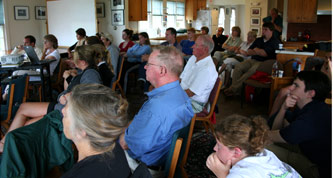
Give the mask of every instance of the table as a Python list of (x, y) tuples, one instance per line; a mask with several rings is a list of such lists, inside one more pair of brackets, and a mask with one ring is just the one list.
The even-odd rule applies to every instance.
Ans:
[(287, 50), (277, 50), (275, 51), (277, 55), (276, 56), (277, 61), (281, 63), (282, 65), (286, 65), (284, 67), (284, 76), (293, 76), (292, 62), (285, 64), (291, 59), (299, 58), (302, 61), (301, 66), (301, 70), (303, 70), (305, 66), (306, 59), (309, 57), (314, 56), (314, 53), (312, 52), (298, 52), (294, 50), (289, 50), (285, 49)]
[[(42, 101), (51, 101), (52, 99), (52, 92), (51, 81), (50, 70), (50, 66), (49, 64), (54, 61), (49, 61), (51, 62), (47, 62), (39, 64), (35, 64), (25, 65), (27, 64), (17, 67), (1, 67), (0, 70), (2, 71), (6, 71), (9, 73), (10, 73), (16, 70), (24, 70), (35, 69), (39, 69), (40, 71), (40, 75), (39, 75), (41, 79), (42, 89), (41, 93), (42, 95)], [(48, 94), (48, 100), (45, 98), (47, 98), (46, 93), (46, 85), (47, 85), (49, 93)], [(43, 70), (45, 68), (47, 72), (47, 73), (45, 76)], [(46, 81), (45, 79), (46, 77)]]

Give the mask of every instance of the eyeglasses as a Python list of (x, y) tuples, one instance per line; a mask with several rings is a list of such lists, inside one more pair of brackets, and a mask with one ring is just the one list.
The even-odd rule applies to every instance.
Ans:
[(155, 64), (150, 63), (146, 63), (145, 67), (146, 65), (147, 67), (151, 65), (154, 66), (156, 66), (163, 67), (163, 66)]

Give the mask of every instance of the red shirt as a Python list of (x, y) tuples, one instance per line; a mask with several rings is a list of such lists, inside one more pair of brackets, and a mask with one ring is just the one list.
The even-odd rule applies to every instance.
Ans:
[(135, 44), (133, 41), (129, 41), (125, 47), (123, 49), (123, 43), (125, 42), (120, 43), (119, 48), (121, 53), (122, 52), (127, 52), (127, 50)]

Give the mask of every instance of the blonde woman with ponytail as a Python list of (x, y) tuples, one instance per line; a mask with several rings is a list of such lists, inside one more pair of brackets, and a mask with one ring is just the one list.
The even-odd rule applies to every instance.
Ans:
[(264, 178), (280, 177), (289, 178), (299, 178), (300, 176), (292, 167), (287, 164), (282, 162), (271, 152), (265, 149), (265, 147), (268, 143), (268, 133), (269, 129), (264, 119), (260, 117), (249, 118), (238, 115), (231, 115), (216, 125), (215, 134), (217, 143), (214, 148), (214, 152), (207, 158), (206, 165), (218, 178), (224, 178), (226, 177), (231, 178), (235, 177)]
[[(60, 112), (65, 105), (67, 101), (67, 97), (73, 87), (79, 84), (90, 83), (97, 83), (101, 84), (102, 82), (99, 74), (96, 70), (96, 62), (100, 54), (94, 47), (90, 46), (79, 46), (75, 48), (74, 57), (74, 62), (76, 67), (81, 70), (79, 72), (69, 71), (65, 71), (63, 75), (64, 81), (64, 91), (58, 95), (57, 102), (26, 102), (21, 104), (8, 130), (8, 132), (21, 127), (35, 122), (41, 119), (45, 115), (49, 113), (54, 110), (59, 110)], [(0, 142), (0, 152), (2, 152), (5, 140), (4, 136)]]
[(120, 134), (122, 134), (128, 124), (127, 113), (128, 104), (127, 101), (107, 87), (97, 84), (81, 84), (76, 86), (68, 97), (66, 107), (62, 110), (63, 116), (63, 121), (64, 133), (66, 137), (74, 142), (78, 151), (78, 162), (74, 165), (72, 169), (67, 172), (63, 176), (63, 178), (76, 177), (87, 177), (110, 178), (114, 177), (121, 178), (125, 178), (129, 177), (131, 173), (124, 152), (117, 141)]

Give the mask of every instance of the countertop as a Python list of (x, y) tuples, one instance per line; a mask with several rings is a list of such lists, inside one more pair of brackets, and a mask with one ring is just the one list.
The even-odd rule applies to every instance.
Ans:
[(291, 50), (286, 49), (282, 50), (275, 50), (275, 53), (278, 54), (288, 54), (299, 55), (303, 55), (314, 56), (314, 52), (298, 52), (295, 50)]

